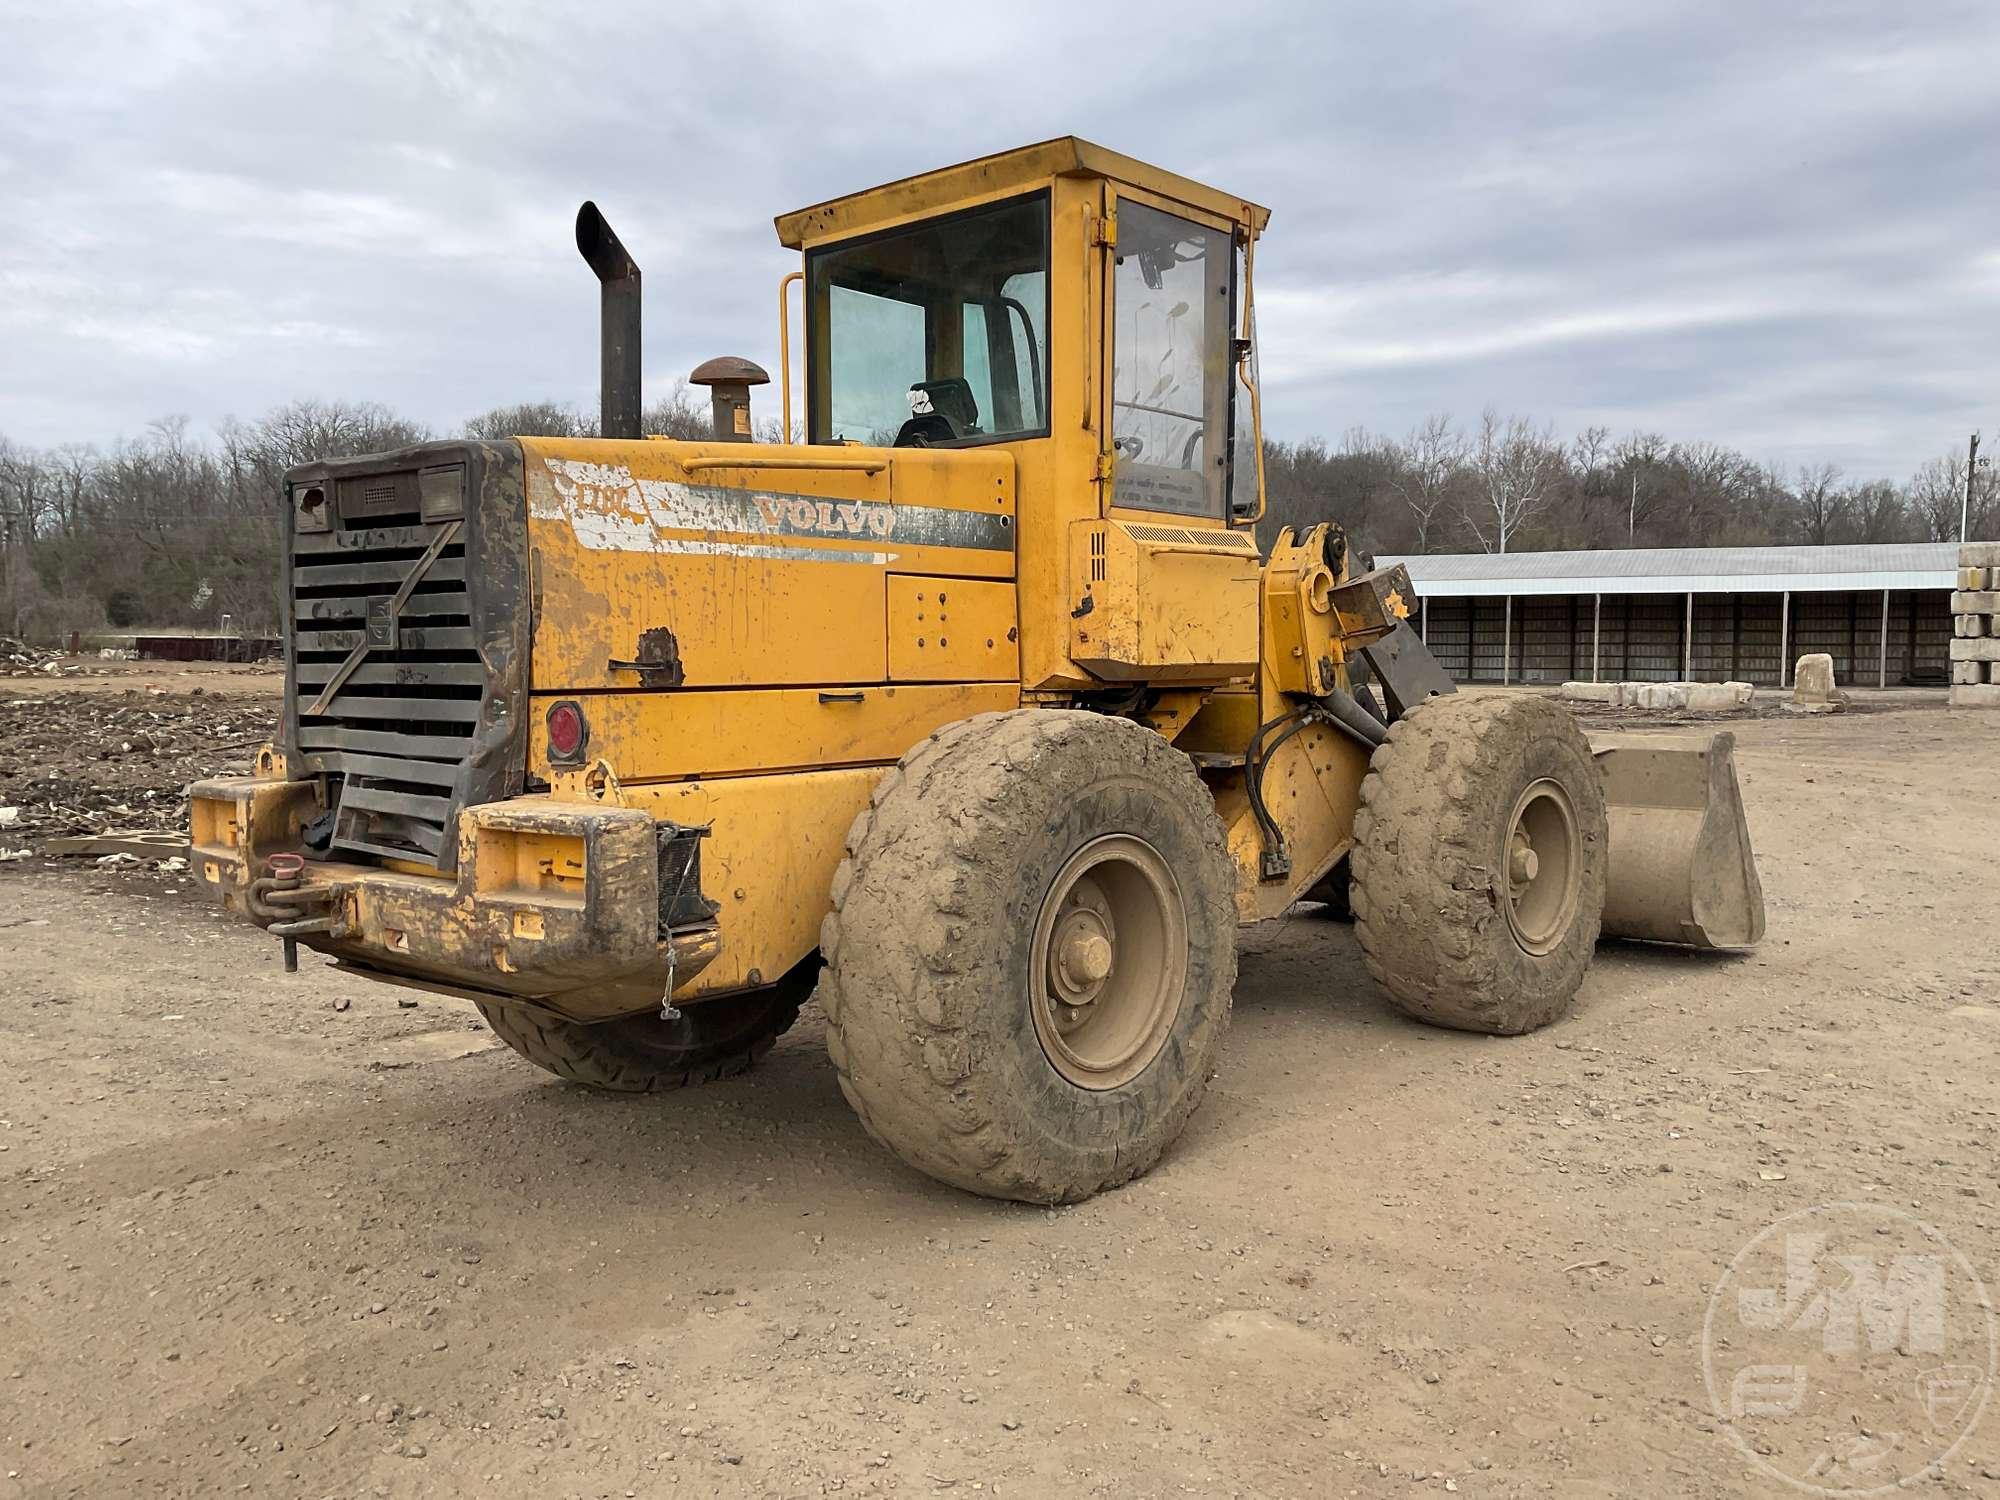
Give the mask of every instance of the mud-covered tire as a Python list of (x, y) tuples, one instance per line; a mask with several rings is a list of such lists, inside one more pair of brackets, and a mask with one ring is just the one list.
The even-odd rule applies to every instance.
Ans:
[(776, 984), (742, 994), (682, 1005), (680, 1022), (665, 1022), (655, 1013), (587, 1025), (543, 1017), (516, 1005), (480, 1002), (478, 1009), (497, 1036), (526, 1060), (568, 1081), (607, 1091), (626, 1093), (665, 1092), (744, 1073), (793, 1025), (817, 978), (817, 962), (809, 959)]
[[(1081, 711), (1033, 709), (976, 716), (935, 732), (886, 774), (850, 831), (822, 931), (820, 996), (840, 1085), (871, 1135), (918, 1170), (981, 1195), (1045, 1203), (1078, 1200), (1146, 1172), (1179, 1135), (1206, 1089), (1226, 1027), (1236, 969), (1234, 875), (1212, 799), (1185, 756), (1137, 723)], [(1184, 919), (1185, 975), (1161, 981), (1146, 1049), (1133, 1055), (1134, 1077), (1109, 1072), (1084, 1087), (1062, 1071), (1035, 1016), (1049, 954), (1040, 925), (1078, 860), (1130, 839), (1157, 851)]]
[[(1608, 861), (1608, 836), (1602, 778), (1571, 712), (1552, 700), (1524, 695), (1449, 696), (1429, 700), (1398, 722), (1374, 754), (1362, 787), (1351, 860), (1357, 936), (1369, 970), (1400, 1008), (1419, 1019), (1455, 1029), (1518, 1035), (1549, 1023), (1568, 1009), (1588, 968), (1599, 933)], [(1523, 797), (1566, 802), (1574, 832), (1575, 899), (1542, 915), (1534, 952), (1525, 946), (1509, 903), (1510, 835)]]

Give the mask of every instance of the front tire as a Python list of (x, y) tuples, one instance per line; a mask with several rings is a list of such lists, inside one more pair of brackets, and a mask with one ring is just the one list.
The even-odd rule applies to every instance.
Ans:
[(1602, 777), (1572, 713), (1552, 700), (1536, 697), (1451, 695), (1430, 700), (1400, 720), (1375, 752), (1363, 783), (1351, 857), (1356, 932), (1369, 970), (1401, 1010), (1433, 1024), (1470, 1031), (1516, 1035), (1548, 1024), (1567, 1010), (1587, 971), (1599, 933), (1608, 856), (1608, 834)]
[(1236, 966), (1234, 876), (1212, 799), (1186, 758), (1142, 725), (1082, 711), (1034, 709), (978, 716), (936, 732), (886, 775), (851, 831), (821, 935), (826, 964), (819, 991), (842, 1089), (871, 1135), (920, 1171), (978, 1194), (1036, 1202), (1076, 1201), (1145, 1172), (1178, 1136), (1204, 1093), (1226, 1027)]

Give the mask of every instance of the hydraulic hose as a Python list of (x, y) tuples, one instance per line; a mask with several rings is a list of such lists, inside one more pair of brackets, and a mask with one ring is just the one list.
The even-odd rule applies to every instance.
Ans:
[(1370, 750), (1382, 744), (1387, 737), (1387, 728), (1357, 700), (1345, 691), (1336, 688), (1314, 701), (1326, 711), (1327, 721)]

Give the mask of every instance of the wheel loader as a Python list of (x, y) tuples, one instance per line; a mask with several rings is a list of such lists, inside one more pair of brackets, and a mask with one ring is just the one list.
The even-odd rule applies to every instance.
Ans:
[[(748, 394), (765, 372), (728, 358), (694, 372), (713, 394), (714, 439), (670, 442), (641, 434), (639, 266), (592, 204), (577, 216), (578, 248), (601, 282), (601, 435), (442, 442), (293, 469), (284, 485), (287, 658), (283, 728), (244, 774), (191, 788), (193, 869), (226, 908), (350, 971), (471, 1001), (516, 1052), (565, 1079), (608, 1090), (660, 1091), (740, 1072), (766, 1051), (816, 993), (842, 1090), (874, 1137), (922, 1172), (977, 1193), (1038, 1202), (1077, 1200), (1148, 1170), (1201, 1101), (1230, 1013), (1238, 931), (1313, 899), (1351, 912), (1365, 965), (1395, 1006), (1442, 1027), (1520, 1034), (1564, 1013), (1603, 934), (1704, 947), (1754, 944), (1764, 917), (1727, 737), (1590, 743), (1561, 704), (1534, 693), (1458, 694), (1413, 631), (1407, 572), (1362, 568), (1332, 521), (1256, 544), (1264, 503), (1253, 271), (1266, 208), (1071, 137), (919, 175), (779, 216), (778, 239), (803, 259), (779, 286), (783, 442), (752, 442)], [(792, 412), (791, 305), (801, 328), (803, 410)]]

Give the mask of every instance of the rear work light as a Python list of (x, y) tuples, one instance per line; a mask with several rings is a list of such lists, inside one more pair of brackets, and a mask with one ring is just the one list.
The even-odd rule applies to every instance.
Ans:
[(572, 765), (582, 762), (588, 738), (588, 727), (580, 706), (575, 701), (565, 700), (552, 705), (546, 716), (546, 725), (549, 759), (554, 764)]
[(427, 523), (459, 518), (464, 515), (465, 470), (463, 464), (421, 470), (419, 477), (419, 488), (421, 519)]
[(313, 533), (329, 531), (331, 524), (330, 510), (327, 501), (327, 487), (319, 482), (294, 488), (291, 492), (295, 530), (302, 533)]

